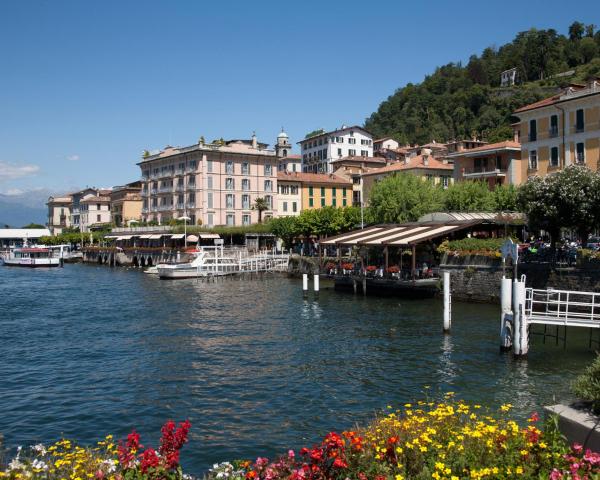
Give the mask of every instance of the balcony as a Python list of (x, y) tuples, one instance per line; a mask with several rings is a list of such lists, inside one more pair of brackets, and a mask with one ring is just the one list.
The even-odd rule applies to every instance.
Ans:
[(183, 192), (185, 188), (184, 185), (176, 185), (174, 188), (176, 192)]
[(177, 203), (176, 208), (179, 210), (183, 210), (185, 206), (184, 203)]
[(187, 208), (195, 208), (195, 202), (188, 202), (187, 204)]
[(148, 213), (149, 211), (150, 210), (146, 207), (143, 207), (142, 209), (142, 213)]
[(477, 168), (464, 168), (462, 174), (464, 178), (477, 178), (500, 177), (505, 177), (507, 173), (507, 169), (495, 168), (475, 167)]
[(575, 159), (576, 163), (577, 164), (581, 165), (585, 164), (585, 157), (583, 153), (584, 152), (578, 152)]
[(173, 187), (169, 186), (165, 186), (167, 187), (160, 187), (158, 191), (160, 192), (158, 193), (172, 193), (173, 189)]
[(141, 196), (145, 196), (144, 197), (149, 195), (149, 191), (147, 190), (142, 190), (141, 192)]
[(551, 127), (549, 131), (549, 138), (554, 138), (558, 137), (558, 127)]
[(172, 204), (163, 204), (165, 205), (161, 205), (158, 207), (158, 211), (168, 211), (172, 210)]
[(158, 193), (158, 189), (154, 188), (151, 189), (151, 194), (155, 195), (156, 194)]

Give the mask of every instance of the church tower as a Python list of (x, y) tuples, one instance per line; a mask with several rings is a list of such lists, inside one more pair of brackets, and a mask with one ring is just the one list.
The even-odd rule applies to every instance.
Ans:
[(277, 141), (275, 146), (276, 156), (279, 158), (283, 158), (287, 157), (290, 152), (292, 147), (289, 142), (289, 138), (287, 134), (282, 128), (281, 132), (277, 137)]

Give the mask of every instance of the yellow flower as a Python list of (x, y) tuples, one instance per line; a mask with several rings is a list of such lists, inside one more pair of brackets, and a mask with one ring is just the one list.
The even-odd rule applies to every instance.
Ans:
[(521, 466), (517, 466), (519, 467), (516, 467), (515, 472), (518, 474), (523, 474), (523, 468)]
[(398, 474), (395, 476), (395, 480), (404, 480), (404, 476), (400, 474)]
[(500, 408), (500, 410), (504, 412), (508, 412), (512, 407), (512, 404), (508, 403), (507, 404), (503, 404)]

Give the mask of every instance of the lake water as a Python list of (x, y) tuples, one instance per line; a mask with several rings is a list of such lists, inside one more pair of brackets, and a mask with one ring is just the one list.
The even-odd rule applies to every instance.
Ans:
[(442, 303), (437, 300), (412, 300), (355, 296), (323, 288), (318, 300), (302, 298), (300, 281), (279, 277), (248, 281), (230, 280), (207, 284), (196, 280), (163, 281), (135, 270), (69, 264), (65, 268), (28, 270), (0, 266), (0, 430), (8, 447), (57, 440), (61, 435), (88, 444), (111, 432), (122, 439), (134, 426), (142, 435), (143, 444), (156, 446), (165, 419), (192, 421), (191, 442), (184, 447), (182, 461), (186, 470), (199, 475), (214, 462), (280, 453), (318, 441), (328, 430), (341, 430), (370, 419), (376, 410), (422, 398), (426, 385), (431, 393), (453, 391), (463, 398), (495, 407), (506, 401), (515, 404), (515, 415), (522, 418), (546, 404), (570, 398), (569, 380), (594, 358), (587, 346), (587, 332), (569, 332), (568, 350), (535, 339), (527, 361), (515, 361), (508, 355), (499, 353), (499, 310), (498, 306), (454, 303), (452, 335), (442, 336)]

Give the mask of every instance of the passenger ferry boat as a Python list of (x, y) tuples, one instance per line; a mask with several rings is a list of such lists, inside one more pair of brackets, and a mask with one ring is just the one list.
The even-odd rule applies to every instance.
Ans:
[(46, 247), (30, 246), (23, 246), (25, 247), (11, 249), (8, 254), (4, 256), (3, 261), (6, 266), (33, 267), (57, 267), (61, 265), (62, 260), (59, 256), (55, 256), (52, 249)]
[(240, 271), (240, 261), (238, 258), (223, 256), (223, 247), (202, 247), (201, 249), (191, 252), (194, 257), (192, 261), (187, 263), (163, 264), (158, 264), (156, 267), (158, 272), (159, 278), (164, 279), (191, 278), (228, 275), (236, 273)]

